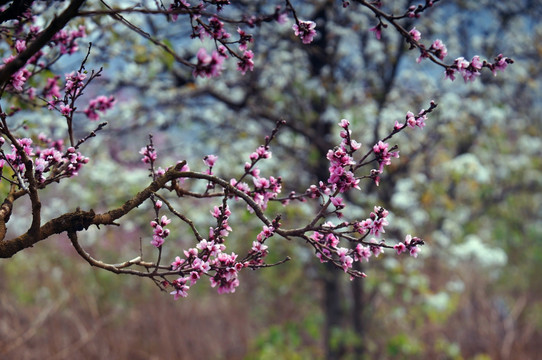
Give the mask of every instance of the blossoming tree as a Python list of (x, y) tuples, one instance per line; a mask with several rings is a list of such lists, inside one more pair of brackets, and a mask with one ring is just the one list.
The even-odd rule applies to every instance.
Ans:
[[(175, 1), (170, 4), (127, 5), (118, 8), (92, 2), (72, 1), (47, 22), (47, 12), (38, 5), (20, 7), (15, 1), (4, 10), (4, 65), (0, 71), (3, 103), (1, 112), (3, 144), (1, 158), (4, 199), (0, 214), (0, 255), (7, 258), (56, 234), (67, 233), (77, 253), (92, 265), (116, 273), (150, 278), (162, 289), (168, 289), (175, 299), (187, 296), (189, 288), (205, 279), (221, 293), (233, 292), (239, 284), (238, 275), (243, 269), (255, 269), (281, 264), (264, 261), (271, 250), (268, 238), (298, 239), (311, 246), (319, 261), (332, 264), (352, 277), (366, 277), (352, 267), (355, 262), (367, 261), (388, 249), (398, 254), (405, 252), (416, 258), (424, 241), (408, 234), (398, 241), (384, 240), (388, 211), (376, 203), (373, 211), (360, 219), (348, 219), (345, 196), (369, 184), (385, 181), (385, 169), (400, 152), (388, 141), (399, 133), (423, 128), (436, 103), (428, 99), (426, 108), (415, 112), (405, 109), (403, 116), (389, 126), (387, 133), (372, 144), (363, 146), (353, 139), (350, 122), (345, 119), (335, 119), (342, 141), (327, 151), (328, 179), (306, 186), (306, 191), (282, 196), (284, 184), (279, 174), (262, 174), (259, 165), (271, 157), (271, 148), (285, 121), (277, 121), (275, 128), (245, 159), (238, 158), (238, 175), (232, 178), (222, 178), (212, 171), (221, 155), (209, 154), (203, 159), (204, 169), (181, 159), (175, 164), (163, 164), (152, 138), (141, 149), (142, 160), (148, 167), (152, 183), (140, 186), (142, 190), (119, 206), (100, 213), (89, 209), (77, 209), (51, 219), (42, 219), (40, 192), (60, 181), (76, 181), (79, 171), (91, 171), (92, 160), (84, 156), (84, 146), (108, 128), (106, 123), (94, 123), (115, 105), (115, 98), (109, 94), (86, 99), (83, 95), (105, 71), (87, 69), (87, 57), (66, 75), (52, 73), (53, 65), (73, 53), (92, 54), (92, 47), (83, 46), (86, 34), (84, 26), (70, 27), (71, 22), (90, 17), (110, 16), (171, 56), (182, 67), (190, 69), (193, 77), (216, 78), (225, 72), (228, 63), (234, 63), (242, 74), (251, 73), (257, 65), (251, 45), (259, 40), (250, 35), (250, 28), (269, 22), (285, 23), (289, 17), (293, 18), (292, 34), (299, 38), (300, 46), (310, 45), (319, 36), (317, 24), (310, 20), (301, 20), (303, 9), (291, 1), (279, 2), (270, 8), (240, 14), (235, 4), (225, 1), (193, 2)], [(469, 61), (462, 57), (446, 63), (447, 48), (438, 38), (425, 44), (419, 30), (401, 25), (422, 16), (437, 0), (405, 8), (400, 15), (392, 15), (381, 2), (356, 1), (351, 3), (343, 1), (341, 11), (367, 11), (374, 15), (375, 26), (370, 29), (378, 39), (388, 31), (397, 31), (403, 39), (404, 45), (419, 53), (418, 61), (432, 61), (452, 81), (459, 76), (466, 81), (473, 81), (484, 71), (498, 72), (513, 61), (499, 54), (491, 62), (475, 56)], [(119, 225), (118, 221), (145, 202), (151, 202), (153, 209), (148, 241), (153, 251), (146, 251), (136, 258), (110, 264), (94, 258), (80, 245), (79, 239), (89, 227)], [(194, 55), (183, 57), (164, 41), (153, 37), (145, 29), (133, 25), (126, 17), (132, 13), (164, 18), (174, 26), (185, 25), (196, 43), (205, 39), (212, 44), (212, 50), (202, 47)], [(261, 231), (245, 254), (237, 254), (228, 249), (228, 237), (235, 234), (228, 221), (233, 211), (248, 211), (261, 222)], [(292, 206), (303, 201), (314, 201), (319, 207), (310, 221), (290, 229), (282, 227), (280, 214), (271, 214), (266, 210), (270, 201)], [(215, 200), (206, 230), (195, 226), (192, 213), (176, 209), (169, 199), (173, 197)], [(35, 133), (22, 123), (26, 111), (51, 111), (63, 125), (63, 134), (48, 133), (46, 128)], [(13, 210), (26, 197), (31, 203), (31, 223), (28, 229), (11, 234), (6, 231)], [(167, 236), (175, 223), (184, 223), (191, 228), (195, 244), (185, 249), (176, 249), (175, 240)], [(168, 260), (162, 254), (167, 246), (178, 254)], [(248, 210), (240, 210), (236, 203), (243, 203)], [(34, 25), (41, 16), (44, 26)], [(101, 45), (93, 41), (94, 48)]]

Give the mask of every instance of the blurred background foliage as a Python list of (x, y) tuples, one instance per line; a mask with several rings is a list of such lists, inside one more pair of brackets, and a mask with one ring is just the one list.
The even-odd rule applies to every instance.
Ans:
[[(211, 152), (220, 156), (215, 172), (227, 179), (243, 172), (243, 163), (281, 117), (288, 123), (272, 146), (273, 159), (263, 165), (262, 174), (283, 176), (286, 189), (303, 192), (307, 186), (327, 177), (327, 161), (323, 155), (339, 141), (336, 123), (343, 117), (351, 120), (354, 138), (370, 147), (410, 110), (415, 112), (435, 100), (439, 105), (424, 130), (392, 139), (400, 146), (401, 156), (386, 172), (378, 188), (366, 182), (358, 195), (348, 198), (346, 219), (365, 218), (375, 205), (383, 205), (392, 213), (386, 238), (397, 239), (409, 233), (423, 237), (426, 243), (418, 259), (385, 255), (362, 266), (368, 277), (351, 283), (344, 274), (321, 265), (305, 245), (271, 237), (269, 263), (292, 257), (286, 264), (256, 272), (244, 271), (236, 294), (219, 296), (202, 282), (190, 290), (189, 298), (175, 302), (151, 283), (95, 270), (78, 258), (64, 235), (42, 243), (0, 263), (0, 359), (118, 358), (157, 359), (535, 359), (541, 350), (542, 322), (542, 283), (538, 278), (542, 257), (542, 173), (541, 104), (542, 7), (539, 1), (443, 1), (405, 28), (415, 25), (427, 43), (438, 37), (447, 44), (450, 58), (479, 56), (490, 59), (501, 52), (517, 62), (495, 78), (487, 73), (474, 83), (444, 81), (443, 70), (428, 62), (416, 63), (417, 56), (388, 28), (379, 42), (369, 30), (377, 21), (355, 4), (344, 10), (336, 0), (298, 3), (299, 17), (316, 21), (319, 35), (311, 45), (301, 46), (288, 25), (267, 24), (253, 29), (256, 69), (243, 77), (231, 66), (219, 80), (194, 80), (192, 74), (159, 49), (108, 17), (83, 18), (93, 45), (88, 68), (104, 66), (104, 74), (87, 93), (89, 97), (105, 91), (119, 99), (115, 111), (107, 115), (108, 129), (89, 143), (85, 153), (93, 162), (76, 180), (58, 185), (42, 197), (49, 218), (78, 207), (102, 210), (120, 204), (150, 180), (138, 153), (152, 132), (162, 168), (186, 158), (193, 169), (205, 170), (201, 158)], [(112, 263), (130, 259), (142, 252), (153, 258), (148, 221), (154, 216), (148, 205), (140, 207), (116, 229), (91, 229), (81, 241), (95, 257)], [(184, 58), (194, 57), (202, 42), (189, 39), (190, 28), (181, 22), (169, 23), (160, 18), (129, 14), (125, 17), (172, 47)], [(230, 250), (246, 249), (261, 229), (242, 209), (231, 217)], [(211, 225), (208, 212), (217, 201), (181, 199), (172, 200), (180, 211), (188, 211), (202, 230)], [(282, 212), (284, 227), (293, 226), (314, 211), (311, 203), (287, 208), (273, 203), (268, 213)], [(164, 256), (172, 260), (183, 249), (194, 244), (186, 229), (181, 226), (172, 228)], [(54, 132), (60, 120), (47, 113), (30, 111), (24, 119), (35, 137), (44, 126)], [(272, 10), (273, 6), (260, 1), (239, 1), (228, 14)], [(10, 228), (27, 227), (24, 208), (9, 221)], [(78, 68), (78, 58), (57, 64), (59, 74)], [(389, 1), (384, 4), (398, 12), (416, 1)], [(82, 134), (95, 124), (78, 123)]]

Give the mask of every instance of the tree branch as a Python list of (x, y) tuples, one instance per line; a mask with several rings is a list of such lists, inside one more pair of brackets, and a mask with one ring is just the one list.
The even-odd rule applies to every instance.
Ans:
[(26, 49), (0, 70), (0, 87), (4, 86), (10, 79), (13, 74), (14, 74), (26, 64), (28, 60), (43, 48), (53, 37), (56, 33), (66, 26), (67, 23), (78, 15), (78, 10), (85, 1), (86, 0), (73, 0), (64, 12), (57, 17), (54, 18), (50, 24), (33, 42), (28, 45)]

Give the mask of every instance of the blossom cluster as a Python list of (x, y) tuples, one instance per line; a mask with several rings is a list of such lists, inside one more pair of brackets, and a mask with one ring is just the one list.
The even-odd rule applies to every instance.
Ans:
[(232, 230), (228, 222), (231, 212), (228, 206), (215, 206), (211, 212), (212, 216), (217, 219), (217, 226), (209, 228), (209, 239), (218, 243), (223, 243), (225, 237), (227, 237)]
[(72, 54), (76, 53), (79, 49), (78, 45), (76, 40), (82, 38), (86, 37), (86, 29), (82, 24), (75, 30), (69, 31), (65, 29), (62, 29), (55, 34), (52, 39), (52, 43), (59, 48), (61, 54)]
[(458, 72), (462, 76), (465, 82), (474, 81), (481, 73), (481, 69), (485, 67), (491, 70), (495, 77), (497, 71), (504, 71), (509, 64), (513, 63), (513, 60), (503, 56), (502, 54), (499, 54), (493, 63), (489, 63), (486, 61), (481, 61), (479, 56), (474, 56), (470, 62), (461, 57), (457, 58), (452, 65), (447, 68), (445, 72), (445, 77), (451, 80), (455, 80), (455, 76)]
[(384, 207), (375, 206), (373, 212), (371, 212), (369, 218), (362, 221), (354, 224), (354, 229), (360, 234), (364, 235), (367, 233), (379, 237), (382, 233), (386, 233), (385, 232), (384, 226), (390, 225), (386, 219), (389, 213)]
[[(499, 54), (493, 63), (480, 60), (480, 56), (475, 55), (470, 62), (463, 57), (456, 58), (452, 65), (445, 65), (445, 78), (452, 80), (455, 80), (457, 74), (461, 75), (465, 82), (472, 82), (481, 75), (481, 70), (485, 67), (492, 71), (493, 75), (496, 76), (496, 72), (505, 70), (508, 65), (514, 62), (512, 59), (505, 57), (501, 54)], [(427, 51), (423, 45), (424, 44), (419, 44), (420, 50), (420, 55), (417, 60), (418, 64), (423, 59), (429, 58), (431, 54), (442, 60), (448, 55), (448, 50), (444, 43), (439, 38), (433, 42)], [(418, 42), (421, 38), (421, 34), (415, 27), (409, 31), (409, 34), (414, 41)]]
[(204, 48), (200, 48), (197, 54), (197, 63), (194, 68), (193, 73), (194, 77), (217, 77), (221, 75), (222, 71), (222, 64), (226, 57), (225, 53), (221, 52), (213, 51), (210, 56)]
[(249, 265), (256, 265), (263, 264), (264, 259), (268, 254), (268, 246), (264, 244), (266, 240), (273, 236), (275, 232), (275, 226), (268, 226), (264, 225), (261, 232), (257, 236), (256, 241), (253, 241), (251, 251), (248, 256), (252, 259)]
[[(413, 258), (417, 256), (423, 243), (421, 239), (408, 235), (405, 240), (394, 245), (388, 245), (383, 237), (389, 224), (388, 219), (389, 211), (377, 205), (365, 220), (344, 221), (336, 225), (330, 221), (317, 225), (320, 219), (326, 219), (334, 213), (339, 219), (344, 217), (343, 211), (347, 205), (340, 194), (355, 189), (361, 189), (361, 179), (372, 178), (378, 183), (378, 177), (391, 162), (391, 158), (400, 156), (395, 146), (391, 148), (387, 140), (399, 131), (415, 128), (423, 129), (429, 113), (437, 106), (433, 101), (427, 110), (423, 109), (416, 115), (409, 111), (402, 123), (396, 122), (389, 135), (368, 148), (368, 153), (355, 160), (362, 145), (353, 139), (349, 120), (343, 119), (339, 122), (341, 143), (333, 149), (328, 151), (327, 158), (330, 162), (328, 179), (310, 187), (302, 196), (292, 193), (285, 199), (277, 198), (282, 189), (282, 180), (273, 176), (262, 177), (257, 162), (272, 158), (269, 144), (282, 122), (277, 122), (277, 127), (262, 145), (248, 155), (249, 160), (244, 165), (244, 174), (238, 178), (231, 179), (228, 185), (213, 174), (213, 170), (219, 158), (212, 154), (204, 156), (203, 162), (207, 168), (201, 173), (191, 172), (186, 163), (174, 167), (184, 173), (172, 181), (168, 189), (177, 191), (180, 196), (188, 195), (200, 197), (223, 196), (222, 204), (213, 207), (210, 213), (216, 221), (216, 225), (209, 227), (208, 236), (201, 236), (191, 221), (183, 215), (172, 212), (189, 225), (199, 241), (196, 246), (183, 251), (185, 256), (176, 256), (169, 270), (181, 276), (174, 281), (164, 280), (161, 286), (173, 286), (171, 293), (175, 299), (187, 296), (189, 288), (206, 276), (219, 293), (233, 293), (239, 284), (239, 272), (244, 268), (257, 268), (271, 265), (264, 263), (270, 251), (266, 241), (274, 235), (285, 236), (281, 229), (278, 216), (273, 222), (266, 222), (243, 259), (234, 252), (226, 252), (226, 240), (232, 231), (229, 221), (232, 212), (227, 204), (229, 200), (243, 198), (251, 212), (256, 212), (261, 219), (270, 201), (280, 201), (286, 204), (292, 199), (316, 198), (320, 200), (321, 209), (312, 224), (294, 236), (300, 236), (313, 246), (316, 255), (321, 262), (331, 262), (354, 278), (367, 276), (352, 267), (355, 262), (368, 261), (373, 256), (378, 257), (386, 248), (393, 249), (399, 254), (408, 251)], [(171, 232), (165, 227), (172, 221), (163, 215), (159, 220), (158, 211), (155, 219), (150, 223), (154, 233), (151, 244), (160, 249)], [(208, 179), (207, 190), (201, 195), (180, 188), (183, 184), (178, 179), (193, 178)], [(153, 169), (158, 156), (152, 143), (141, 149), (142, 161)], [(356, 175), (362, 167), (377, 163), (377, 168), (370, 171), (370, 176)], [(224, 189), (223, 193), (209, 193), (217, 184)], [(155, 203), (155, 209), (161, 208), (161, 201)], [(161, 170), (157, 175), (163, 176), (168, 170)], [(244, 180), (252, 177), (252, 186)], [(342, 242), (350, 242), (352, 246), (345, 246)], [(310, 237), (304, 234), (311, 231)]]
[[(481, 61), (478, 55), (474, 56), (470, 62), (463, 57), (459, 57), (454, 60), (453, 64), (449, 65), (442, 62), (448, 56), (448, 50), (445, 44), (439, 39), (434, 40), (428, 49), (424, 44), (420, 42), (422, 35), (419, 30), (413, 27), (409, 32), (400, 31), (400, 33), (410, 45), (410, 49), (418, 48), (420, 53), (416, 61), (419, 63), (424, 59), (429, 59), (445, 68), (445, 78), (449, 79), (453, 81), (458, 73), (462, 76), (465, 82), (474, 81), (481, 73), (483, 67), (490, 69), (495, 76), (497, 70), (503, 71), (507, 65), (513, 63), (512, 59), (505, 57), (501, 54), (496, 57), (494, 62)], [(389, 26), (383, 21), (383, 17), (394, 24), (396, 29), (401, 26), (395, 21), (404, 18), (417, 18), (428, 8), (433, 6), (438, 0), (431, 1), (426, 0), (426, 5), (410, 6), (403, 16), (383, 16), (383, 13), (379, 10), (372, 9), (378, 20), (378, 24), (368, 30), (373, 32), (378, 40), (381, 39), (383, 29)]]
[[(224, 252), (226, 248), (224, 244), (215, 242), (214, 240), (202, 239), (195, 247), (184, 250), (184, 257), (176, 256), (174, 261), (171, 264), (171, 270), (178, 272), (183, 276), (171, 283), (175, 289), (171, 294), (176, 298), (188, 296), (187, 290), (196, 283), (204, 275), (208, 276), (212, 287), (217, 287), (218, 294), (233, 293), (239, 284), (238, 273), (245, 265), (237, 260), (238, 255), (234, 253), (228, 254)], [(186, 285), (188, 281), (191, 285)]]
[(163, 215), (160, 220), (156, 219), (150, 222), (150, 224), (153, 229), (153, 238), (151, 242), (152, 245), (158, 248), (162, 246), (164, 242), (166, 237), (170, 234), (170, 230), (164, 228), (172, 221), (165, 216), (167, 215)]
[[(385, 233), (385, 227), (389, 224), (387, 218), (389, 212), (381, 206), (375, 206), (369, 217), (362, 221), (342, 222), (338, 226), (328, 221), (320, 229), (315, 231), (307, 239), (315, 249), (316, 256), (323, 262), (331, 261), (353, 276), (364, 277), (364, 273), (358, 273), (352, 270), (353, 263), (357, 261), (368, 261), (372, 255), (377, 256), (383, 252), (384, 248), (400, 249), (404, 246), (415, 258), (420, 250), (419, 245), (423, 244), (422, 240), (408, 235), (405, 240), (394, 246), (387, 245), (384, 240), (376, 240)], [(378, 184), (379, 179), (378, 174), (382, 173), (385, 166), (390, 165), (392, 157), (399, 157), (399, 153), (386, 142), (381, 140), (371, 148), (369, 152), (360, 161), (356, 161), (353, 156), (357, 150), (361, 149), (361, 145), (351, 138), (350, 122), (343, 118), (338, 124), (342, 129), (340, 134), (342, 139), (341, 144), (334, 149), (328, 151), (327, 157), (330, 162), (330, 176), (325, 184), (322, 180), (318, 185), (311, 185), (304, 195), (310, 198), (320, 198), (329, 200), (323, 202), (324, 209), (332, 204), (336, 210), (331, 211), (339, 218), (343, 217), (342, 211), (346, 206), (342, 198), (337, 195), (351, 189), (359, 189), (361, 177), (354, 175), (359, 168), (374, 161), (379, 164), (378, 169), (373, 169), (370, 177)], [(427, 110), (423, 109), (416, 115), (408, 111), (403, 124), (396, 121), (391, 134), (387, 139), (397, 132), (407, 128), (423, 128), (427, 119), (427, 114), (437, 106), (433, 101)], [(341, 239), (357, 243), (355, 248), (341, 246)], [(374, 156), (374, 160), (366, 160), (371, 152)], [(359, 234), (358, 238), (350, 236), (353, 232)], [(295, 194), (291, 193), (289, 199), (296, 198)], [(368, 236), (373, 236), (369, 241), (365, 240)]]
[[(252, 176), (253, 186), (252, 188), (248, 183), (235, 179), (231, 179), (230, 184), (239, 190), (250, 196), (254, 201), (258, 205), (264, 210), (267, 208), (268, 202), (272, 199), (276, 199), (282, 190), (282, 177), (276, 177), (271, 176), (268, 178), (260, 176), (260, 169), (254, 165), (262, 159), (268, 159), (272, 157), (272, 153), (267, 146), (262, 145), (249, 155), (250, 162), (246, 162), (244, 166), (245, 174)], [(253, 210), (249, 205), (248, 210), (252, 212)]]
[[(254, 52), (248, 49), (248, 44), (254, 41), (253, 36), (237, 26), (238, 39), (232, 40), (233, 36), (226, 28), (225, 22), (233, 24), (245, 24), (252, 28), (264, 22), (275, 21), (283, 25), (287, 20), (287, 14), (291, 12), (296, 22), (291, 26), (295, 36), (299, 37), (304, 44), (311, 44), (317, 34), (315, 21), (300, 20), (291, 4), (285, 8), (277, 5), (274, 14), (245, 17), (241, 20), (233, 21), (219, 15), (225, 5), (230, 5), (229, 1), (221, 2), (203, 2), (193, 6), (187, 0), (175, 0), (168, 10), (175, 22), (179, 15), (189, 15), (192, 26), (192, 38), (203, 40), (207, 38), (213, 40), (216, 49), (209, 53), (203, 47), (197, 52), (195, 64), (191, 64), (194, 77), (216, 77), (221, 75), (228, 54), (237, 59), (237, 68), (243, 75), (254, 68)], [(446, 68), (446, 78), (454, 79), (456, 71), (460, 73), (466, 81), (473, 81), (479, 74), (482, 67), (488, 67), (495, 75), (495, 70), (502, 70), (513, 61), (502, 56), (493, 63), (481, 62), (475, 57), (472, 62), (467, 62), (461, 57), (456, 59), (453, 65), (446, 65), (434, 59), (444, 60), (448, 53), (446, 46), (440, 39), (434, 40), (428, 49), (421, 42), (421, 32), (414, 27), (407, 33), (401, 33), (410, 44), (412, 48), (418, 48), (420, 52), (417, 62), (429, 58)], [(426, 0), (425, 4), (409, 6), (403, 16), (384, 16), (389, 21), (393, 22), (405, 18), (418, 18), (428, 8), (432, 7), (438, 0)], [(367, 5), (375, 14), (379, 23), (369, 29), (380, 40), (382, 36), (382, 31), (389, 26), (383, 21), (383, 13), (380, 9), (382, 2), (374, 2), (374, 8)], [(208, 8), (216, 5), (216, 13), (212, 13)], [(232, 48), (232, 44), (239, 44), (238, 51)], [(349, 1), (343, 1), (343, 7), (349, 7)]]
[(103, 113), (110, 109), (114, 106), (115, 102), (115, 98), (112, 96), (108, 96), (101, 95), (89, 101), (88, 107), (84, 110), (85, 115), (91, 120), (94, 121), (98, 121), (100, 116), (98, 112), (99, 111)]
[[(171, 283), (175, 290), (171, 292), (175, 300), (188, 295), (189, 288), (194, 285), (204, 276), (208, 276), (211, 287), (217, 288), (218, 294), (233, 293), (239, 285), (238, 274), (244, 268), (254, 268), (264, 264), (264, 258), (268, 255), (267, 246), (263, 244), (267, 239), (273, 236), (275, 232), (275, 226), (279, 226), (278, 222), (274, 221), (272, 226), (264, 226), (254, 242), (251, 250), (244, 259), (239, 259), (238, 255), (233, 252), (229, 254), (225, 252), (226, 247), (222, 238), (215, 238), (211, 230), (209, 239), (201, 239), (195, 247), (184, 250), (184, 257), (176, 256), (171, 265), (171, 270), (183, 275)], [(216, 205), (211, 213), (218, 220), (230, 214), (229, 208), (224, 211)], [(226, 225), (221, 225), (223, 229), (230, 226)], [(228, 236), (223, 232), (221, 236)]]
[(421, 251), (421, 249), (418, 245), (423, 245), (423, 241), (419, 238), (415, 237), (413, 237), (409, 234), (410, 235), (407, 235), (404, 241), (394, 245), (394, 249), (397, 251), (397, 255), (408, 251), (412, 257), (417, 257), (419, 252)]
[(351, 269), (354, 262), (364, 260), (368, 262), (371, 255), (378, 257), (386, 246), (383, 241), (379, 243), (374, 237), (368, 242), (362, 240), (369, 235), (373, 235), (378, 237), (385, 232), (384, 227), (389, 224), (386, 218), (388, 214), (387, 210), (381, 207), (375, 206), (373, 212), (371, 212), (370, 217), (362, 221), (356, 221), (351, 224), (353, 230), (361, 235), (357, 245), (354, 249), (350, 249), (340, 246), (340, 239), (343, 233), (335, 231), (341, 226), (335, 226), (329, 222), (325, 224), (325, 229), (327, 233), (320, 231), (315, 231), (311, 237), (316, 250), (316, 256), (323, 262), (333, 261), (334, 254), (338, 257), (340, 265), (346, 273)]
[[(40, 50), (33, 54), (23, 67), (15, 72), (8, 83), (8, 87), (17, 92), (26, 92), (32, 99), (36, 92), (35, 87), (29, 86), (25, 87), (31, 77), (43, 69), (46, 69), (50, 61), (55, 61), (45, 58), (47, 51)], [(54, 35), (51, 41), (48, 45), (50, 52), (59, 51), (62, 55), (75, 53), (78, 49), (77, 40), (86, 37), (86, 30), (84, 26), (79, 26), (77, 30), (69, 30), (62, 29)], [(19, 54), (26, 50), (28, 44), (41, 34), (43, 30), (38, 25), (32, 25), (28, 28), (27, 33), (17, 33), (17, 37), (12, 39), (13, 54), (9, 55), (1, 61), (5, 64), (12, 62)]]
[[(16, 91), (23, 91), (23, 87), (32, 74), (27, 68), (23, 68), (18, 70), (12, 75), (9, 83), (8, 84), (9, 87)], [(15, 59), (15, 55), (11, 55), (4, 59), (3, 60), (4, 64), (7, 64), (11, 62)], [(4, 68), (0, 65), (0, 69)]]
[[(178, 271), (182, 276), (172, 283), (175, 289), (171, 293), (176, 298), (187, 296), (189, 287), (193, 285), (204, 275), (208, 276), (212, 286), (217, 288), (219, 293), (232, 293), (239, 284), (238, 275), (242, 268), (263, 266), (269, 250), (266, 240), (276, 234), (280, 225), (276, 219), (271, 226), (265, 225), (252, 243), (252, 247), (244, 259), (238, 260), (238, 255), (225, 253), (225, 239), (232, 230), (228, 223), (228, 219), (231, 214), (229, 206), (214, 206), (211, 214), (217, 221), (217, 226), (209, 228), (209, 238), (200, 240), (196, 247), (184, 251), (185, 258), (177, 257), (171, 265), (173, 271)], [(399, 253), (403, 246), (415, 257), (420, 251), (421, 239), (408, 236), (404, 241), (392, 246), (386, 244), (384, 240), (376, 240), (385, 233), (385, 227), (389, 225), (387, 218), (389, 212), (382, 207), (375, 206), (369, 217), (361, 221), (344, 222), (336, 226), (328, 221), (313, 231), (311, 236), (306, 238), (315, 249), (315, 253), (321, 262), (332, 262), (354, 277), (365, 277), (366, 275), (351, 269), (356, 261), (368, 261), (371, 256), (377, 257), (387, 248), (393, 248)], [(338, 124), (341, 128), (341, 144), (327, 154), (330, 165), (330, 177), (326, 183), (320, 182), (319, 186), (312, 185), (305, 195), (310, 198), (328, 197), (327, 206), (332, 204), (338, 217), (342, 217), (341, 211), (346, 205), (338, 194), (353, 188), (359, 189), (360, 178), (354, 174), (359, 165), (352, 156), (362, 145), (352, 139), (349, 120), (344, 119)], [(255, 166), (258, 161), (272, 157), (267, 145), (263, 145), (249, 155), (250, 162), (245, 163), (245, 175), (253, 177), (254, 186), (251, 187), (240, 179), (231, 179), (230, 184), (251, 197), (257, 205), (264, 211), (268, 201), (276, 198), (280, 190), (280, 182), (261, 177), (259, 169)], [(399, 155), (390, 149), (387, 143), (380, 141), (370, 149), (379, 165), (378, 172), (382, 172), (384, 166), (390, 164), (390, 158)], [(403, 128), (417, 126), (422, 128), (427, 114), (430, 110), (423, 110), (415, 117), (410, 111), (400, 129), (394, 128), (393, 133)], [(213, 155), (207, 155), (203, 162), (209, 167), (208, 174), (218, 158)], [(341, 245), (341, 239), (357, 243), (355, 247), (349, 248)], [(358, 234), (358, 238), (352, 237), (352, 233)], [(364, 240), (369, 236), (373, 237), (369, 240)], [(431, 110), (436, 106), (432, 103)]]
[[(77, 176), (81, 167), (88, 163), (89, 159), (84, 156), (73, 147), (65, 148), (62, 140), (53, 141), (42, 134), (38, 138), (49, 147), (42, 148), (38, 146), (33, 146), (33, 141), (29, 138), (23, 138), (17, 139), (17, 146), (11, 144), (11, 152), (7, 153), (0, 149), (0, 168), (2, 172), (7, 168), (12, 170), (18, 178), (23, 179), (26, 171), (26, 166), (25, 157), (32, 163), (34, 177), (38, 183), (43, 184), (47, 182), (57, 181), (62, 178), (67, 178)], [(5, 139), (0, 136), (0, 145), (5, 144)], [(4, 174), (2, 178), (7, 179)]]
[[(244, 75), (249, 71), (253, 71), (254, 65), (254, 52), (248, 49), (248, 44), (253, 43), (253, 36), (237, 26), (238, 39), (232, 41), (233, 35), (227, 30), (225, 22), (236, 24), (244, 23), (250, 27), (257, 26), (264, 22), (275, 21), (280, 24), (285, 24), (287, 17), (287, 10), (277, 5), (273, 14), (246, 17), (241, 20), (227, 20), (219, 15), (225, 5), (230, 5), (230, 1), (210, 2), (203, 2), (193, 6), (187, 0), (176, 0), (170, 6), (168, 10), (173, 21), (177, 21), (180, 15), (189, 15), (192, 26), (192, 38), (197, 38), (202, 41), (207, 38), (213, 40), (216, 49), (210, 53), (203, 47), (198, 50), (196, 57), (196, 63), (192, 64), (194, 77), (215, 77), (220, 76), (223, 70), (223, 64), (228, 54), (237, 59), (237, 70)], [(302, 36), (304, 42), (309, 43), (314, 35), (314, 30), (308, 30), (307, 34)], [(213, 5), (217, 7), (214, 15), (210, 9)], [(239, 53), (231, 45), (238, 44)], [(300, 33), (294, 28), (296, 35)], [(309, 26), (313, 22), (306, 22)]]
[(379, 162), (379, 167), (378, 172), (382, 174), (385, 165), (391, 165), (391, 157), (399, 158), (399, 151), (389, 151), (389, 144), (381, 141), (380, 141), (373, 146), (373, 153), (375, 154), (378, 164)]
[(156, 151), (152, 145), (148, 145), (146, 146), (141, 148), (139, 152), (139, 154), (143, 155), (141, 161), (146, 164), (150, 164), (157, 160), (157, 155)]

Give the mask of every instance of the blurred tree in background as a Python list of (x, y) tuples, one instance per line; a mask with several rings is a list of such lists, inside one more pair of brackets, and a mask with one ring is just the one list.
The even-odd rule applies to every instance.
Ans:
[[(115, 96), (116, 105), (103, 116), (110, 124), (85, 144), (85, 154), (94, 162), (92, 170), (83, 168), (77, 179), (48, 189), (42, 199), (44, 218), (50, 219), (78, 207), (97, 210), (120, 206), (150, 180), (138, 153), (152, 131), (155, 146), (167, 165), (181, 159), (199, 159), (213, 152), (221, 156), (212, 172), (229, 175), (242, 154), (254, 150), (282, 117), (287, 122), (272, 146), (274, 157), (262, 169), (282, 175), (284, 184), (302, 194), (308, 184), (328, 180), (327, 151), (340, 142), (335, 124), (343, 117), (350, 120), (353, 138), (366, 145), (375, 144), (408, 109), (422, 109), (432, 98), (440, 104), (422, 131), (393, 138), (402, 154), (381, 176), (380, 186), (368, 185), (360, 192), (346, 196), (348, 218), (363, 217), (377, 204), (391, 211), (386, 237), (399, 238), (404, 232), (423, 235), (426, 245), (417, 260), (388, 256), (363, 266), (368, 278), (350, 281), (339, 268), (317, 264), (309, 247), (272, 238), (269, 264), (291, 256), (295, 261), (254, 273), (241, 274), (243, 284), (236, 293), (223, 298), (195, 286), (187, 299), (175, 303), (147, 283), (93, 269), (76, 258), (66, 235), (44, 242), (0, 264), (0, 334), (0, 355), (9, 358), (36, 358), (45, 352), (50, 358), (82, 357), (145, 358), (290, 359), (418, 358), (485, 359), (534, 358), (540, 349), (542, 292), (536, 278), (541, 259), (541, 169), (540, 99), (541, 9), (539, 1), (501, 2), (440, 1), (417, 17), (401, 19), (406, 30), (416, 27), (427, 42), (442, 38), (451, 56), (491, 58), (502, 52), (517, 62), (497, 77), (485, 72), (474, 82), (444, 80), (444, 70), (426, 60), (417, 63), (418, 51), (410, 51), (403, 36), (390, 28), (383, 28), (380, 40), (372, 30), (381, 21), (353, 0), (344, 10), (339, 1), (290, 2), (300, 18), (315, 21), (317, 34), (312, 42), (302, 46), (292, 30), (292, 17), (285, 25), (267, 21), (245, 31), (253, 35), (254, 69), (243, 75), (236, 71), (232, 59), (218, 79), (194, 78), (192, 69), (179, 63), (178, 57), (195, 61), (202, 42), (190, 39), (192, 27), (151, 11), (156, 4), (114, 4), (120, 8), (148, 11), (113, 12), (106, 3), (87, 4), (71, 25), (85, 25), (88, 36), (78, 45), (93, 44), (85, 68), (105, 69), (85, 90), (89, 98), (104, 93)], [(138, 255), (140, 239), (148, 236), (148, 212), (133, 214), (119, 229), (89, 229), (80, 240), (97, 257), (113, 263)], [(245, 14), (274, 14), (276, 4), (241, 0), (223, 8), (226, 16), (235, 20)], [(315, 208), (308, 203), (291, 209), (272, 202), (269, 211), (282, 213), (286, 229), (311, 219)], [(253, 217), (240, 213), (230, 219), (231, 226), (247, 233), (232, 240), (245, 249), (259, 233), (259, 224)], [(60, 133), (57, 115), (25, 115), (26, 128)], [(51, 65), (51, 73), (65, 74), (80, 66), (82, 59), (75, 55)], [(206, 225), (209, 203), (189, 202), (199, 227)], [(20, 208), (10, 219), (11, 228), (28, 228), (28, 208)], [(392, 1), (382, 4), (387, 13), (401, 14), (416, 1)], [(172, 229), (170, 237), (180, 238), (183, 247), (193, 246), (186, 228)], [(163, 253), (173, 260), (174, 251)], [(76, 137), (87, 135), (85, 127)]]

